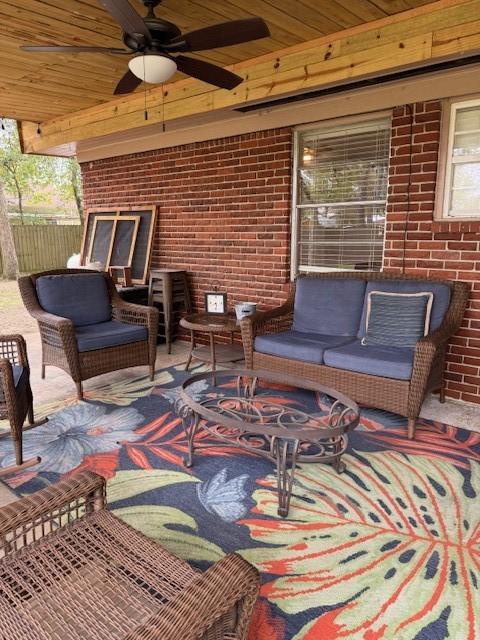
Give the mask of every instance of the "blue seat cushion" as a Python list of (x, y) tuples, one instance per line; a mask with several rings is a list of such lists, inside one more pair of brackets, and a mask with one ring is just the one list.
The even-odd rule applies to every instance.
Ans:
[(353, 340), (354, 338), (342, 336), (336, 336), (307, 333), (291, 330), (289, 331), (256, 337), (254, 344), (255, 351), (270, 355), (292, 359), (319, 364), (323, 363), (323, 357), (325, 349), (346, 343)]
[(147, 340), (148, 333), (146, 328), (138, 325), (122, 323), (117, 321), (107, 321), (99, 324), (77, 327), (75, 332), (79, 351), (82, 352), (117, 346)]
[(51, 275), (39, 277), (36, 282), (37, 296), (41, 307), (46, 311), (55, 315), (70, 319), (76, 327), (95, 324), (111, 320), (111, 304), (104, 276), (100, 273), (88, 273), (84, 274), (69, 274)]
[(404, 380), (410, 380), (412, 373), (414, 354), (414, 349), (409, 347), (398, 347), (383, 345), (362, 345), (359, 339), (347, 344), (326, 350), (324, 354), (324, 361), (327, 366), (383, 377)]
[(294, 317), (292, 329), (301, 332), (335, 336), (356, 336), (359, 328), (365, 294), (366, 282), (360, 279), (349, 279), (341, 278), (327, 279), (311, 277), (299, 277), (297, 281), (294, 305)]
[(368, 302), (368, 294), (372, 291), (377, 291), (397, 293), (412, 293), (429, 292), (433, 293), (433, 301), (431, 310), (429, 334), (441, 325), (450, 304), (451, 293), (451, 289), (448, 285), (441, 282), (430, 281), (400, 280), (378, 280), (376, 281), (369, 281), (366, 288), (360, 327), (357, 337), (361, 338), (365, 336), (365, 331)]

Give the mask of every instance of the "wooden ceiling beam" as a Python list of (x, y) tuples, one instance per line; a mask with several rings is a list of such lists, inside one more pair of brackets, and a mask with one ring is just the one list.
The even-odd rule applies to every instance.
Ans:
[(61, 117), (42, 122), (41, 135), (37, 134), (37, 124), (23, 123), (22, 130), (26, 151), (35, 153), (78, 141), (144, 127), (149, 125), (224, 109), (230, 109), (261, 101), (389, 73), (407, 68), (480, 53), (480, 0), (441, 0), (435, 3), (345, 30), (229, 67), (244, 77), (244, 82), (231, 92), (219, 90), (199, 81), (188, 79), (161, 87), (152, 88), (147, 92), (148, 122), (144, 118), (144, 94), (138, 93), (129, 95)]

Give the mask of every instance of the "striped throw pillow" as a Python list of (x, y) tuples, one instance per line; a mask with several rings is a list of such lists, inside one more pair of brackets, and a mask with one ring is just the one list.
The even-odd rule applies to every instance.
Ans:
[(380, 344), (404, 347), (414, 347), (419, 339), (428, 334), (433, 297), (433, 293), (429, 292), (409, 293), (397, 293), (378, 291), (371, 291), (368, 295), (367, 305), (366, 336), (362, 340), (362, 344)]

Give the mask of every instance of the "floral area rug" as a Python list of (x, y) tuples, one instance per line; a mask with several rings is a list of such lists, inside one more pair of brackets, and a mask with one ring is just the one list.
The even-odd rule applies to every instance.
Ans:
[[(248, 640), (475, 640), (480, 638), (480, 434), (429, 421), (421, 422), (415, 442), (406, 440), (405, 419), (381, 411), (363, 409), (360, 427), (352, 434), (345, 460), (348, 469), (340, 475), (330, 466), (315, 464), (299, 465), (288, 519), (277, 517), (276, 479), (271, 461), (227, 447), (208, 449), (210, 435), (201, 435), (193, 469), (182, 466), (187, 444), (175, 408), (179, 384), (186, 378), (181, 366), (161, 372), (153, 385), (145, 377), (97, 388), (80, 404), (73, 398), (59, 406), (44, 407), (50, 415), (50, 423), (25, 433), (25, 456), (40, 455), (43, 462), (29, 472), (10, 477), (10, 487), (25, 495), (79, 469), (91, 469), (107, 477), (109, 506), (119, 516), (202, 570), (228, 552), (237, 551), (255, 565), (262, 573), (262, 592)], [(298, 400), (299, 390), (262, 388), (258, 391), (277, 402)], [(301, 402), (309, 402), (311, 412), (324, 413), (326, 399), (312, 393)], [(0, 465), (12, 464), (13, 454), (7, 440), (0, 441)]]

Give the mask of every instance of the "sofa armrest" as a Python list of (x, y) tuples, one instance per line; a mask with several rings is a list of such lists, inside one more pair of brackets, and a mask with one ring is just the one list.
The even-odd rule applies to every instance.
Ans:
[[(415, 348), (412, 375), (410, 383), (409, 406), (409, 415), (418, 415), (426, 393), (431, 382), (430, 378), (441, 380), (443, 379), (444, 356), (448, 341), (458, 328), (463, 317), (463, 313), (459, 314), (457, 309), (455, 321), (447, 316), (441, 326), (430, 334), (417, 341)], [(443, 370), (439, 372), (434, 370), (438, 366)]]
[(254, 341), (256, 336), (286, 331), (291, 328), (293, 321), (293, 297), (291, 296), (284, 304), (278, 307), (265, 311), (258, 312), (250, 316), (243, 318), (240, 323), (246, 363), (247, 368), (252, 368), (253, 362)]
[(237, 554), (231, 554), (226, 556), (192, 581), (179, 595), (164, 606), (145, 623), (128, 633), (123, 640), (199, 640), (204, 637), (206, 631), (230, 611), (236, 608), (236, 627), (231, 636), (239, 640), (246, 640), (253, 607), (258, 596), (260, 585), (259, 575), (256, 569)]
[(12, 552), (44, 536), (51, 530), (85, 514), (103, 508), (105, 504), (105, 481), (101, 476), (89, 471), (74, 474), (70, 477), (0, 508), (0, 556)]

